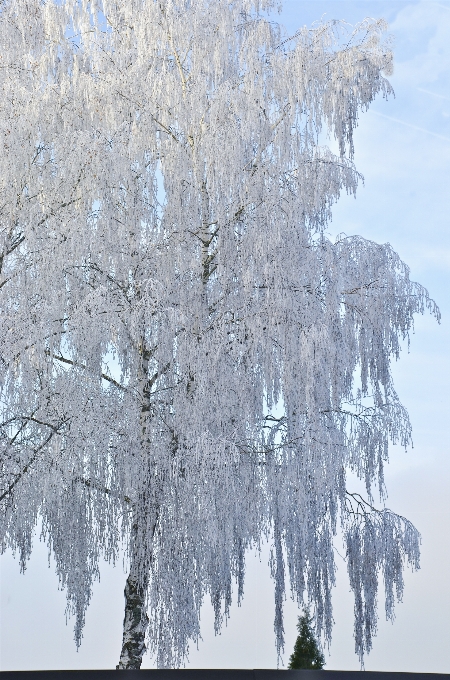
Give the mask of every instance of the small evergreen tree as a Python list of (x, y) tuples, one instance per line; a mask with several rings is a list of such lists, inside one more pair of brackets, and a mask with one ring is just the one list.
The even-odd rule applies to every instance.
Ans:
[(312, 619), (307, 609), (301, 617), (300, 615), (297, 625), (299, 634), (295, 643), (293, 654), (290, 657), (288, 669), (306, 669), (319, 670), (323, 668), (325, 661), (323, 653), (320, 650), (311, 627)]

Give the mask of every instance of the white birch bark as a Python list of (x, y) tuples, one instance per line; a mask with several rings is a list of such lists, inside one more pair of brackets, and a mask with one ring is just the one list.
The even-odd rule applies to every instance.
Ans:
[(134, 570), (133, 560), (124, 590), (125, 606), (125, 610), (123, 626), (123, 635), (122, 648), (119, 662), (115, 669), (121, 670), (124, 669), (140, 669), (143, 656), (146, 650), (145, 640), (148, 626), (147, 603), (147, 596), (148, 578), (142, 582), (142, 576), (139, 570)]

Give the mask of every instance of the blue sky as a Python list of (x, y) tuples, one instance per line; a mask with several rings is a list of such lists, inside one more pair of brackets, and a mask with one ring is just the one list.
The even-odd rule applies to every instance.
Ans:
[[(335, 209), (329, 233), (359, 234), (379, 242), (389, 242), (411, 268), (411, 278), (425, 285), (442, 310), (441, 326), (429, 317), (418, 318), (409, 354), (406, 347), (394, 370), (400, 397), (412, 416), (414, 448), (406, 452), (393, 446), (387, 474), (388, 506), (411, 519), (422, 533), (422, 569), (416, 574), (407, 573), (404, 600), (397, 608), (395, 624), (384, 622), (382, 601), (378, 635), (366, 663), (366, 670), (414, 671), (450, 673), (450, 580), (448, 576), (450, 560), (450, 394), (450, 227), (450, 1), (287, 0), (280, 20), (291, 30), (316, 20), (340, 18), (354, 23), (368, 16), (387, 18), (395, 43), (395, 69), (391, 81), (397, 95), (387, 102), (379, 98), (361, 118), (355, 139), (355, 162), (366, 183), (358, 189), (357, 198), (343, 196)], [(104, 566), (87, 617), (84, 641), (78, 654), (74, 648), (71, 622), (65, 626), (65, 596), (58, 588), (53, 566), (49, 569), (46, 548), (36, 540), (36, 547), (25, 576), (19, 575), (18, 564), (9, 553), (0, 558), (0, 670), (54, 668), (112, 668), (117, 662), (121, 639), (124, 575), (121, 567)], [(249, 558), (244, 603), (240, 609), (234, 606), (229, 624), (220, 637), (213, 637), (211, 610), (205, 606), (202, 628), (204, 641), (191, 653), (190, 667), (275, 667), (276, 661), (273, 633), (273, 591), (267, 566), (268, 552), (260, 557)], [(353, 605), (342, 559), (337, 555), (338, 581), (334, 596), (334, 636), (325, 668), (357, 670), (359, 666), (352, 646)], [(295, 641), (297, 609), (288, 598), (285, 609), (286, 661)], [(144, 666), (151, 666), (151, 659), (144, 659)]]

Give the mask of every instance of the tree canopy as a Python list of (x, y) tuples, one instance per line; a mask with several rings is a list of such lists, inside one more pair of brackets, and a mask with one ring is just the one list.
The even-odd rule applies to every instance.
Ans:
[[(229, 611), (235, 581), (238, 601), (243, 597), (246, 551), (268, 539), (272, 545), (271, 571), (274, 581), (276, 646), (280, 654), (284, 643), (282, 608), (287, 576), (295, 599), (313, 605), (317, 634), (330, 638), (332, 621), (331, 591), (335, 577), (333, 543), (339, 523), (343, 528), (350, 584), (355, 596), (355, 645), (359, 657), (369, 650), (376, 625), (376, 600), (380, 571), (384, 582), (387, 616), (392, 617), (395, 596), (402, 598), (404, 564), (419, 567), (419, 536), (405, 518), (373, 505), (374, 488), (384, 494), (383, 470), (390, 443), (410, 444), (411, 426), (394, 388), (390, 366), (411, 330), (415, 313), (440, 314), (424, 288), (410, 280), (408, 268), (388, 244), (380, 245), (355, 235), (329, 239), (325, 230), (341, 191), (355, 193), (360, 177), (353, 164), (353, 132), (359, 116), (378, 94), (388, 96), (392, 57), (382, 21), (368, 20), (353, 28), (337, 21), (300, 29), (291, 37), (266, 15), (272, 2), (248, 0), (91, 0), (3, 0), (0, 6), (0, 272), (1, 394), (0, 549), (13, 548), (25, 569), (37, 521), (53, 554), (80, 645), (85, 613), (102, 558), (114, 562), (124, 546), (129, 564), (121, 667), (139, 667), (146, 644), (161, 667), (179, 666), (200, 634), (199, 611), (206, 595), (214, 605), (217, 632)], [(366, 483), (366, 499), (346, 489), (347, 472), (354, 471)], [(336, 145), (335, 153), (325, 144), (325, 132)]]

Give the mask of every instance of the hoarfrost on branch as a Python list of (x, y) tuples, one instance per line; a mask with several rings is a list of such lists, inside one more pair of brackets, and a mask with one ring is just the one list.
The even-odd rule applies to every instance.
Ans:
[[(78, 645), (100, 558), (115, 561), (124, 543), (129, 561), (121, 668), (139, 667), (147, 644), (161, 667), (179, 666), (200, 634), (199, 615), (205, 596), (212, 598), (218, 631), (229, 612), (234, 580), (239, 600), (243, 594), (246, 551), (267, 539), (273, 543), (271, 565), (275, 591), (275, 631), (278, 654), (283, 648), (283, 601), (287, 576), (295, 600), (313, 604), (317, 631), (330, 639), (332, 622), (331, 591), (335, 577), (333, 541), (340, 524), (345, 537), (350, 584), (355, 594), (355, 641), (359, 658), (371, 648), (380, 570), (384, 579), (387, 615), (392, 617), (394, 596), (402, 597), (404, 563), (419, 567), (419, 534), (406, 519), (372, 505), (374, 487), (384, 494), (383, 473), (389, 441), (407, 446), (411, 437), (409, 419), (394, 390), (390, 367), (412, 327), (414, 313), (439, 311), (391, 247), (353, 236), (330, 240), (324, 231), (341, 191), (355, 193), (360, 178), (353, 164), (353, 133), (358, 117), (378, 94), (388, 95), (392, 58), (381, 21), (366, 20), (355, 28), (336, 22), (301, 29), (291, 38), (266, 16), (270, 1), (172, 0), (73, 1), (3, 0), (0, 7), (0, 180), (1, 546), (18, 552), (23, 569), (30, 554), (33, 533), (39, 518), (75, 619), (75, 638)], [(365, 481), (367, 499), (345, 490), (349, 470)], [(318, 142), (326, 132), (337, 141), (338, 156)]]

